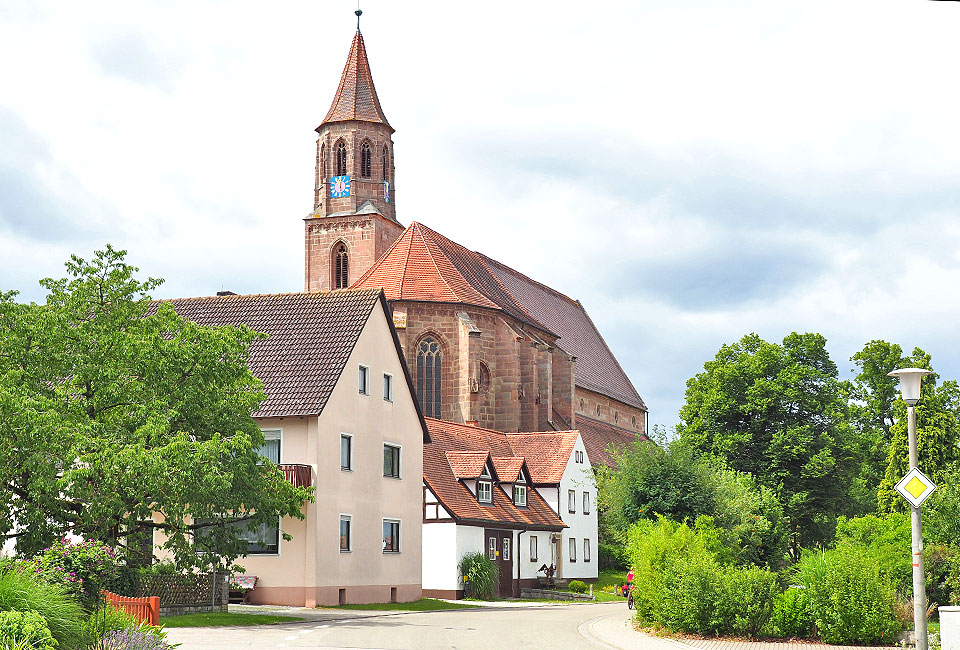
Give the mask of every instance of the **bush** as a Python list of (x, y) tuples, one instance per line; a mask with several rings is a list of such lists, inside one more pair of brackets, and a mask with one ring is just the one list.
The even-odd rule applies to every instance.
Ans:
[(80, 646), (84, 638), (81, 623), (85, 616), (84, 610), (76, 597), (68, 591), (64, 584), (50, 584), (31, 571), (9, 569), (0, 573), (0, 611), (36, 611), (45, 621), (60, 650), (66, 650)]
[(110, 632), (94, 646), (94, 650), (166, 650), (172, 648), (165, 640), (144, 629), (125, 629)]
[(44, 618), (35, 611), (2, 611), (0, 615), (0, 644), (5, 648), (14, 648), (25, 647), (35, 650), (55, 650), (57, 643), (52, 636)]
[(724, 576), (723, 611), (729, 630), (739, 635), (756, 636), (767, 623), (772, 615), (775, 600), (779, 593), (779, 586), (776, 574), (753, 566), (746, 567), (727, 567)]
[(823, 641), (832, 644), (867, 644), (890, 641), (902, 628), (895, 615), (896, 593), (888, 577), (883, 576), (878, 565), (869, 553), (856, 546), (839, 546), (838, 548), (820, 553), (805, 553), (798, 566), (798, 575), (805, 588), (810, 612)]
[(80, 598), (82, 603), (89, 609), (93, 609), (101, 599), (101, 591), (116, 578), (118, 571), (114, 551), (109, 546), (94, 540), (86, 541), (74, 544), (64, 537), (30, 560), (34, 564), (36, 572), (52, 583), (63, 583)]
[(464, 581), (465, 596), (487, 600), (492, 599), (496, 588), (499, 582), (499, 570), (496, 564), (482, 552), (464, 554), (458, 565), (458, 569)]
[(805, 589), (797, 587), (791, 587), (777, 595), (773, 601), (773, 608), (770, 619), (763, 631), (765, 635), (780, 638), (806, 638), (812, 634), (813, 622), (808, 606)]
[(583, 581), (577, 580), (572, 580), (568, 586), (569, 591), (579, 594), (584, 594), (587, 590), (587, 585)]

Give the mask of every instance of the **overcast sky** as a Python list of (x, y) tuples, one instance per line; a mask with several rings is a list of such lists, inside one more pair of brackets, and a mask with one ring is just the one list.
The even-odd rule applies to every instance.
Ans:
[[(792, 331), (822, 332), (843, 377), (850, 376), (848, 358), (872, 338), (925, 348), (944, 378), (960, 377), (957, 323), (960, 318), (960, 82), (960, 4), (919, 0), (534, 2), (488, 0), (481, 3), (363, 0), (362, 28), (379, 97), (395, 132), (397, 217), (405, 225), (415, 220), (582, 301), (650, 408), (653, 423), (674, 425), (688, 379), (723, 345), (751, 331), (776, 342)], [(129, 260), (148, 275), (166, 278), (156, 297), (208, 296), (223, 288), (242, 293), (300, 291), (303, 286), (303, 218), (312, 208), (316, 128), (333, 98), (356, 25), (351, 0), (99, 2), (2, 0), (0, 15), (0, 289), (18, 289), (25, 300), (43, 301), (38, 278), (61, 275), (70, 252), (86, 256), (107, 242), (129, 250)]]

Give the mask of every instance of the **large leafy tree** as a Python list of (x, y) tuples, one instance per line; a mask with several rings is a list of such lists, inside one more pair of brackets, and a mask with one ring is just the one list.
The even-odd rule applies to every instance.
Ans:
[[(917, 367), (933, 371), (931, 356), (919, 347), (906, 356), (899, 345), (880, 340), (869, 341), (851, 360), (858, 366), (859, 372), (849, 386), (851, 421), (861, 445), (863, 462), (861, 472), (865, 485), (874, 489), (877, 507), (882, 512), (906, 512), (907, 504), (895, 491), (893, 487), (909, 469), (906, 405), (899, 397), (898, 381), (886, 374), (898, 368)], [(939, 382), (939, 377), (935, 374), (924, 379), (921, 386), (921, 399), (916, 408), (918, 451), (921, 470), (938, 482), (950, 464), (960, 458), (960, 390), (955, 380)]]
[(688, 380), (678, 431), (681, 442), (698, 452), (718, 458), (730, 468), (748, 474), (777, 493), (791, 533), (791, 550), (795, 555), (799, 547), (826, 542), (832, 538), (836, 515), (843, 512), (847, 499), (847, 488), (854, 465), (846, 419), (846, 398), (837, 376), (837, 369), (826, 350), (823, 335), (791, 333), (779, 344), (768, 342), (751, 333), (736, 343), (722, 346), (714, 359), (706, 363), (703, 372)]
[(211, 557), (196, 554), (198, 544), (229, 561), (245, 551), (233, 522), (252, 527), (277, 522), (279, 516), (303, 517), (302, 507), (311, 492), (290, 485), (277, 467), (255, 452), (264, 439), (251, 416), (264, 397), (261, 383), (250, 373), (246, 363), (251, 342), (260, 335), (244, 327), (204, 327), (179, 317), (168, 303), (150, 301), (149, 294), (161, 280), (135, 278), (136, 269), (124, 262), (125, 253), (108, 246), (89, 261), (74, 256), (66, 263), (67, 278), (41, 280), (48, 293), (45, 305), (16, 303), (14, 293), (0, 294), (0, 485), (0, 532), (17, 539), (18, 549), (30, 551), (67, 532), (124, 546), (127, 541), (159, 528), (164, 545), (184, 565), (201, 565)]

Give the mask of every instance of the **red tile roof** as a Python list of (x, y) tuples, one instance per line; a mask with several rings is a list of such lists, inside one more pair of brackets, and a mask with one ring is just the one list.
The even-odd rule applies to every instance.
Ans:
[(506, 433), (507, 440), (516, 455), (525, 457), (533, 482), (537, 484), (550, 484), (559, 483), (566, 468), (573, 451), (576, 441), (580, 434), (576, 431), (556, 432)]
[(468, 478), (476, 478), (480, 477), (486, 464), (490, 457), (489, 452), (484, 451), (480, 452), (469, 452), (447, 451), (446, 456), (452, 471), (457, 479)]
[(467, 458), (465, 452), (488, 454), (500, 460), (514, 456), (504, 434), (496, 431), (434, 419), (426, 418), (431, 440), (424, 444), (424, 481), (448, 511), (460, 522), (542, 530), (559, 530), (567, 526), (535, 490), (528, 491), (526, 508), (515, 506), (511, 497), (499, 486), (493, 490), (493, 504), (480, 504), (475, 497), (455, 475), (449, 459), (451, 454), (456, 458)]
[(358, 120), (383, 124), (390, 126), (381, 108), (374, 85), (362, 35), (358, 30), (355, 34), (339, 85), (331, 106), (321, 125), (331, 122)]
[(576, 358), (575, 379), (577, 385), (646, 411), (646, 406), (580, 303), (533, 280), (514, 270), (479, 253), (473, 252), (415, 221), (382, 257), (352, 287), (369, 288), (382, 287), (388, 300), (432, 301), (467, 304), (501, 310), (518, 320), (559, 338), (556, 345)]
[[(578, 414), (576, 418), (577, 427), (583, 439), (589, 461), (593, 465), (601, 464), (615, 467), (615, 464), (607, 450), (612, 446), (621, 448), (628, 447), (639, 441), (648, 439), (645, 434), (620, 428), (611, 424), (586, 417)], [(568, 425), (568, 423), (554, 411), (554, 418)]]
[(502, 482), (510, 483), (515, 482), (518, 477), (526, 460), (522, 456), (502, 457), (498, 456), (492, 458), (493, 465), (498, 478)]

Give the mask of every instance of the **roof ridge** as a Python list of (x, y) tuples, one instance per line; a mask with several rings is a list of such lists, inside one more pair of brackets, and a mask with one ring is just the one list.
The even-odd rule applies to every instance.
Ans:
[(579, 300), (572, 298), (566, 294), (540, 282), (513, 268), (476, 250), (476, 254), (511, 273), (512, 273), (537, 286), (574, 304), (579, 305)]
[(164, 298), (150, 299), (154, 302), (191, 301), (214, 300), (245, 298), (281, 297), (294, 296), (318, 297), (336, 294), (376, 292), (381, 290), (377, 288), (364, 288), (352, 289), (348, 288), (326, 291), (279, 292), (271, 293), (241, 294), (234, 293), (226, 295), (198, 296), (171, 298)]

